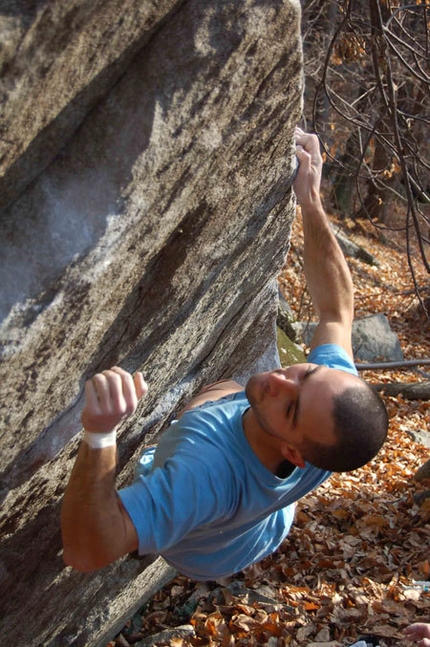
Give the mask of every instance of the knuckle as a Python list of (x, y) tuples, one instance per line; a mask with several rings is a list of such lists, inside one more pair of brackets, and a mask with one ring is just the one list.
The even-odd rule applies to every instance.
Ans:
[(112, 367), (110, 370), (118, 376), (120, 376), (127, 375), (127, 371), (126, 371), (120, 367), (116, 366)]
[(117, 373), (111, 369), (110, 369), (103, 371), (103, 375), (108, 379), (110, 379), (116, 381), (117, 381), (119, 377)]

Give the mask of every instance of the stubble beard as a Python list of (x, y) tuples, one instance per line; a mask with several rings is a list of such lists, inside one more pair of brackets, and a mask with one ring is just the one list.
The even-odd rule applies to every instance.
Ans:
[[(284, 440), (284, 438), (271, 427), (267, 421), (267, 418), (261, 410), (260, 404), (264, 399), (266, 388), (265, 390), (265, 385), (257, 382), (258, 378), (257, 376), (252, 376), (248, 381), (245, 388), (245, 393), (257, 421), (263, 432), (270, 436), (279, 440)], [(256, 386), (259, 391), (256, 395), (255, 391)]]

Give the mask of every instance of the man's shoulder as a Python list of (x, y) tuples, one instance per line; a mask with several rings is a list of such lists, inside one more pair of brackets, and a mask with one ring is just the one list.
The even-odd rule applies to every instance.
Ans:
[(244, 392), (236, 392), (214, 401), (207, 401), (195, 407), (184, 412), (179, 419), (172, 421), (168, 429), (164, 431), (159, 440), (156, 452), (156, 458), (160, 458), (162, 464), (168, 456), (185, 456), (187, 461), (200, 462), (202, 453), (207, 458), (210, 454), (213, 458), (230, 453), (234, 444), (240, 441), (240, 433), (242, 413), (249, 405)]
[(345, 371), (354, 375), (358, 375), (358, 372), (353, 361), (347, 352), (340, 345), (332, 343), (326, 343), (315, 347), (308, 356), (307, 361), (312, 363), (324, 365), (330, 368), (333, 368)]

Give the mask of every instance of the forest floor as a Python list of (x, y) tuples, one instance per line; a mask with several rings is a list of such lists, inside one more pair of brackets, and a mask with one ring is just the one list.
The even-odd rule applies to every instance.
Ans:
[[(383, 396), (390, 415), (389, 439), (377, 457), (368, 465), (351, 473), (333, 475), (325, 484), (299, 501), (295, 524), (289, 536), (275, 554), (226, 582), (196, 583), (180, 575), (165, 587), (129, 621), (124, 629), (109, 645), (117, 647), (159, 645), (178, 647), (218, 645), (222, 647), (255, 645), (278, 647), (330, 643), (332, 647), (351, 645), (363, 635), (375, 635), (381, 647), (411, 645), (402, 636), (402, 628), (415, 621), (430, 621), (430, 590), (424, 584), (430, 580), (430, 481), (419, 482), (413, 479), (415, 472), (429, 459), (430, 450), (412, 438), (418, 432), (430, 434), (430, 402)], [(362, 246), (378, 260), (377, 267), (348, 257), (355, 287), (356, 318), (380, 312), (388, 317), (392, 330), (398, 334), (405, 359), (430, 358), (430, 325), (415, 295), (406, 253), (403, 248), (404, 233), (388, 232), (390, 241), (368, 223), (343, 223), (342, 227), (354, 242)], [(299, 320), (307, 319), (310, 306), (304, 283), (302, 263), (303, 242), (300, 216), (294, 223), (290, 253), (279, 282)], [(418, 370), (365, 371), (360, 375), (371, 383), (416, 382), (430, 379)], [(423, 290), (423, 296), (430, 297), (427, 275), (414, 248), (413, 255), (417, 282)]]

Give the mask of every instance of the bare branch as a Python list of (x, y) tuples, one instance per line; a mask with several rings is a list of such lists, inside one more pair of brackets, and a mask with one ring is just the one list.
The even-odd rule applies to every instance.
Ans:
[[(426, 159), (429, 116), (430, 73), (428, 63), (430, 50), (429, 23), (429, 9), (427, 3), (392, 6), (397, 3), (368, 0), (330, 0), (324, 1), (307, 3), (303, 16), (305, 35), (304, 49), (307, 86), (313, 88), (312, 117), (314, 130), (319, 135), (330, 164), (329, 171), (333, 186), (333, 198), (342, 215), (366, 215), (377, 229), (404, 231), (409, 266), (416, 293), (423, 307), (415, 272), (416, 263), (421, 262), (426, 271), (430, 272), (428, 240), (429, 213), (426, 206), (430, 203), (428, 173), (430, 162)], [(403, 226), (387, 221), (384, 215), (389, 199), (405, 205)], [(340, 188), (343, 193), (342, 204), (336, 196)], [(344, 142), (339, 150), (339, 140)]]

